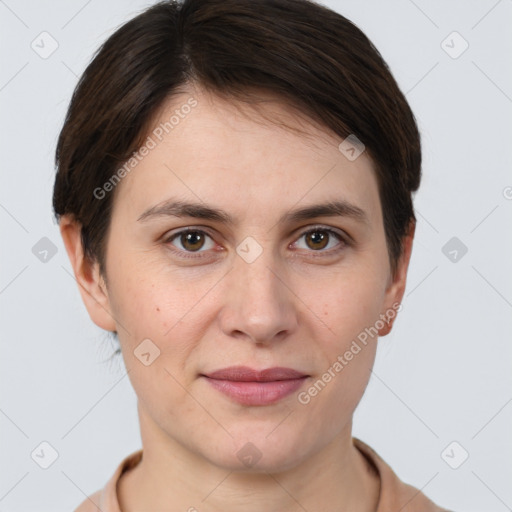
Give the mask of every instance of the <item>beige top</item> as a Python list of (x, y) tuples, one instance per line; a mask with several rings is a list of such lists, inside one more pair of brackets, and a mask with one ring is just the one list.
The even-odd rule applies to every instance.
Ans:
[[(370, 447), (359, 439), (352, 437), (354, 444), (366, 458), (379, 474), (381, 483), (380, 494), (376, 512), (449, 512), (448, 510), (440, 508), (417, 489), (401, 481), (386, 462)], [(142, 449), (125, 458), (118, 467), (104, 488), (90, 495), (74, 512), (121, 512), (117, 496), (116, 488), (121, 474), (137, 465), (142, 457)]]

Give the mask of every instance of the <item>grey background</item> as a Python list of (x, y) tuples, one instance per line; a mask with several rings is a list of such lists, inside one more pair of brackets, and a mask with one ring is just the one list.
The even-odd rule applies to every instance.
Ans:
[[(418, 224), (404, 305), (391, 335), (380, 339), (374, 374), (354, 418), (354, 434), (372, 446), (403, 480), (420, 489), (438, 503), (455, 510), (497, 512), (512, 510), (512, 385), (510, 332), (512, 327), (512, 181), (510, 149), (512, 138), (511, 0), (451, 1), (402, 0), (340, 1), (323, 2), (352, 20), (367, 34), (384, 56), (413, 108), (422, 133), (424, 155), (423, 182), (415, 200)], [(75, 83), (99, 45), (120, 25), (152, 2), (80, 0), (47, 2), (0, 0), (1, 68), (0, 72), (1, 154), (0, 222), (2, 231), (0, 274), (1, 344), (0, 375), (0, 511), (71, 511), (89, 494), (103, 486), (123, 457), (140, 447), (135, 397), (121, 362), (107, 362), (113, 348), (105, 334), (91, 322), (84, 307), (51, 210), (55, 144)], [(48, 469), (42, 469), (30, 456), (46, 440), (60, 455)], [(50, 49), (51, 40), (40, 41), (44, 30), (59, 44), (54, 53), (43, 59), (30, 44)], [(45, 236), (56, 246), (45, 262), (36, 257)], [(449, 467), (460, 459), (464, 449), (470, 456), (457, 470)], [(465, 43), (451, 32), (457, 31), (470, 46), (454, 59)], [(444, 457), (440, 455), (453, 440), (459, 444)], [(48, 462), (49, 448), (37, 462)]]

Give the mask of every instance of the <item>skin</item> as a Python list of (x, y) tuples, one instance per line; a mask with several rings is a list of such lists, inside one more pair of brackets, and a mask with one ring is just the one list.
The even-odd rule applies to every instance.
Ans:
[[(168, 100), (154, 126), (166, 119), (193, 94), (199, 104), (117, 185), (106, 255), (106, 283), (96, 263), (84, 260), (77, 223), (65, 215), (59, 226), (89, 315), (100, 328), (118, 332), (124, 361), (137, 397), (144, 457), (139, 465), (122, 476), (117, 489), (122, 511), (169, 510), (230, 511), (260, 511), (375, 510), (381, 485), (360, 452), (352, 445), (352, 415), (366, 388), (374, 361), (378, 337), (374, 337), (307, 405), (299, 403), (296, 391), (273, 405), (242, 406), (213, 388), (199, 374), (238, 364), (260, 369), (278, 366), (290, 367), (310, 375), (300, 391), (307, 390), (348, 349), (357, 335), (402, 300), (415, 227), (404, 240), (404, 251), (395, 276), (391, 275), (378, 190), (372, 161), (365, 152), (351, 162), (337, 148), (342, 139), (314, 124), (298, 118), (290, 109), (276, 101), (266, 104), (266, 112), (308, 132), (307, 137), (259, 118), (254, 111), (244, 116), (234, 105), (196, 88)], [(231, 227), (215, 221), (183, 217), (163, 217), (136, 221), (145, 210), (171, 197), (204, 203), (225, 210), (239, 220)], [(279, 216), (295, 208), (342, 198), (364, 210), (368, 223), (347, 217), (324, 217), (288, 224), (278, 224)], [(354, 242), (347, 244), (330, 234), (327, 248), (305, 233), (316, 225), (350, 235)], [(147, 337), (160, 349), (160, 355), (147, 367), (133, 354), (136, 347)], [(262, 247), (262, 254), (250, 264), (237, 254), (236, 247), (249, 235)], [(249, 441), (262, 453), (257, 464), (247, 469), (236, 454)], [(187, 245), (182, 236), (168, 242), (169, 236), (188, 226), (205, 231), (204, 240)], [(393, 322), (379, 329), (379, 336), (387, 335)]]

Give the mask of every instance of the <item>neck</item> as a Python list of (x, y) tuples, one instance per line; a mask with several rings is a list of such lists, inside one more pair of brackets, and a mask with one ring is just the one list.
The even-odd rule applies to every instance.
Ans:
[(122, 512), (132, 512), (136, 510), (168, 510), (171, 503), (172, 509), (194, 512), (235, 511), (258, 512), (262, 510), (286, 512), (302, 512), (306, 510), (327, 510), (363, 512), (375, 512), (380, 492), (379, 478), (371, 469), (370, 465), (352, 442), (351, 423), (341, 430), (332, 442), (293, 468), (277, 472), (249, 472), (232, 471), (218, 466), (169, 437), (150, 420), (139, 407), (143, 453), (142, 461), (134, 468), (123, 475), (118, 484), (118, 498)]

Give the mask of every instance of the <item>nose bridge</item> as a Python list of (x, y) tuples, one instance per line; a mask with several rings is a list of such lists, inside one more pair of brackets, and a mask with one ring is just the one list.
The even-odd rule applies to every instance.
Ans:
[(241, 257), (237, 258), (235, 265), (235, 278), (240, 284), (240, 294), (245, 290), (245, 295), (252, 300), (257, 301), (253, 304), (259, 307), (263, 304), (267, 304), (279, 298), (281, 281), (275, 276), (280, 272), (275, 270), (277, 265), (274, 257), (271, 253), (271, 249), (267, 249), (253, 261), (247, 261)]
[(289, 331), (294, 328), (296, 321), (293, 300), (288, 289), (284, 283), (283, 271), (270, 246), (264, 247), (253, 238), (249, 237), (239, 244), (234, 261), (234, 267), (229, 274), (229, 281), (223, 315), (222, 328), (226, 334), (241, 336), (240, 332), (254, 341), (263, 342), (269, 342), (277, 335), (283, 331)]

